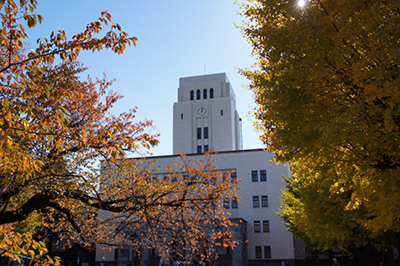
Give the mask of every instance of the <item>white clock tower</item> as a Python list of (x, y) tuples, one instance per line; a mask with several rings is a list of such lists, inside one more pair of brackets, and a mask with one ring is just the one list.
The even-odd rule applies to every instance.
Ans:
[(214, 74), (190, 77), (180, 78), (178, 93), (178, 102), (174, 102), (173, 115), (173, 152), (175, 155), (178, 151), (184, 154), (201, 153), (213, 148), (217, 151), (230, 151), (243, 149), (241, 129), (241, 120), (236, 109), (236, 105), (235, 94), (225, 73)]

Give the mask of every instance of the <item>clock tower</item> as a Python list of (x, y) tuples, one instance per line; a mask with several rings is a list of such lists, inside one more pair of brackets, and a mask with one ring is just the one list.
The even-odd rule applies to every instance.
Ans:
[(236, 109), (236, 105), (235, 94), (225, 73), (214, 74), (180, 78), (178, 93), (178, 101), (174, 103), (173, 114), (173, 152), (175, 155), (179, 151), (184, 154), (201, 153), (213, 148), (218, 152), (223, 151), (242, 150), (241, 120)]

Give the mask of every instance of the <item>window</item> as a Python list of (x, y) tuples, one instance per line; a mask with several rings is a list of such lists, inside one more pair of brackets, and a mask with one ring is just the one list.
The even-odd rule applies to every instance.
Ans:
[(229, 178), (227, 174), (223, 174), (221, 175), (222, 177), (223, 182), (226, 182)]
[(204, 145), (204, 152), (208, 152), (209, 148), (209, 146), (208, 145)]
[(306, 247), (305, 249), (306, 257), (307, 258), (317, 258), (318, 260), (319, 256), (319, 251), (318, 249), (314, 249)]
[(271, 258), (271, 246), (264, 246), (264, 258)]
[(270, 232), (269, 221), (270, 220), (264, 220), (263, 223), (263, 231), (264, 233), (268, 233)]
[(201, 130), (202, 132), (201, 128), (197, 128), (197, 139), (201, 139), (202, 138), (201, 135)]
[(262, 258), (262, 251), (261, 246), (255, 246), (255, 257), (258, 258)]
[(183, 112), (181, 115), (181, 121), (183, 118)]
[(260, 233), (261, 231), (260, 221), (254, 221), (254, 232), (256, 233)]
[(210, 90), (210, 98), (214, 98), (214, 91), (212, 87)]
[(204, 127), (204, 139), (208, 139), (208, 127)]
[(233, 197), (232, 200), (232, 209), (234, 209), (238, 208), (238, 202), (236, 197)]
[(186, 185), (188, 183), (189, 179), (189, 175), (183, 175), (182, 178)]
[(266, 170), (260, 170), (260, 181), (267, 181), (267, 175)]
[(202, 153), (202, 146), (200, 145), (198, 146), (197, 147), (197, 153)]
[(204, 89), (203, 92), (203, 99), (207, 99), (207, 89)]
[(263, 195), (262, 197), (261, 195), (261, 199), (262, 207), (268, 207), (268, 196), (267, 195)]
[(192, 89), (190, 92), (190, 100), (194, 100), (194, 92)]
[(197, 90), (196, 95), (197, 100), (200, 100), (201, 96), (200, 90)]
[(259, 196), (253, 196), (253, 208), (259, 208)]
[(258, 182), (258, 171), (257, 170), (253, 170), (252, 172), (251, 170), (252, 182)]
[(225, 209), (229, 209), (230, 207), (230, 200), (228, 199), (229, 200), (224, 200), (224, 207)]
[(221, 110), (221, 116), (223, 116), (223, 110)]
[(231, 183), (236, 183), (237, 181), (237, 172), (235, 171), (231, 173)]
[(119, 257), (119, 249), (115, 249), (114, 252), (114, 260), (117, 261), (118, 261)]

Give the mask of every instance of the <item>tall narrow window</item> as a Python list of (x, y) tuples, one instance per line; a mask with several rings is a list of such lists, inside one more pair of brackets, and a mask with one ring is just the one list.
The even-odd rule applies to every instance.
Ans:
[(200, 90), (197, 90), (196, 95), (197, 100), (200, 100), (201, 96), (201, 94)]
[(201, 128), (197, 128), (197, 139), (201, 139), (202, 138), (201, 135), (201, 130), (202, 132)]
[(228, 199), (226, 200), (224, 200), (224, 207), (225, 209), (229, 209), (230, 207), (230, 200)]
[(221, 116), (223, 116), (223, 110), (221, 110)]
[(255, 257), (258, 258), (262, 258), (262, 251), (261, 246), (255, 246)]
[(203, 99), (207, 99), (207, 89), (204, 89), (203, 92)]
[(117, 261), (118, 261), (118, 256), (119, 258), (118, 254), (119, 256), (119, 251), (120, 250), (116, 249), (114, 251), (114, 260)]
[(208, 152), (209, 148), (209, 146), (208, 145), (204, 145), (204, 152)]
[(260, 221), (254, 221), (254, 232), (256, 233), (260, 233), (261, 231)]
[(253, 196), (253, 208), (259, 208), (259, 196)]
[(237, 181), (237, 172), (235, 171), (231, 173), (231, 183), (236, 183)]
[(266, 170), (260, 170), (260, 181), (267, 181), (267, 175)]
[(192, 89), (190, 92), (190, 100), (194, 100), (194, 92)]
[(208, 139), (208, 127), (204, 127), (204, 139)]
[(257, 170), (253, 170), (252, 172), (251, 170), (252, 182), (258, 182), (258, 171)]
[(181, 121), (183, 118), (183, 113), (181, 113)]
[(264, 258), (271, 258), (271, 246), (264, 246)]
[(270, 231), (269, 220), (264, 220), (263, 223), (263, 232), (265, 233), (269, 233)]
[(198, 146), (197, 147), (197, 153), (202, 153), (202, 146), (200, 145)]
[(237, 209), (238, 207), (238, 202), (236, 197), (233, 197), (232, 200), (232, 209)]
[(228, 247), (226, 249), (226, 254), (231, 254), (231, 249), (232, 248)]
[(268, 196), (267, 195), (263, 195), (262, 197), (261, 195), (262, 207), (268, 207)]
[(210, 98), (214, 98), (214, 91), (212, 87), (210, 90)]

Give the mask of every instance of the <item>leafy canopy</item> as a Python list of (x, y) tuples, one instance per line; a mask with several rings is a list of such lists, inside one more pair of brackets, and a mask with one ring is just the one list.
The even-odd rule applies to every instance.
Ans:
[[(204, 163), (184, 162), (173, 169), (186, 166), (179, 171), (170, 169), (170, 174), (175, 176), (187, 172), (203, 178), (199, 182), (149, 182), (153, 169), (151, 165), (125, 159), (130, 152), (137, 152), (142, 148), (148, 149), (158, 144), (157, 135), (148, 133), (153, 127), (151, 121), (134, 122), (136, 108), (116, 116), (109, 111), (122, 96), (109, 90), (111, 82), (104, 77), (99, 79), (81, 78), (86, 68), (75, 60), (82, 50), (96, 51), (110, 49), (118, 54), (122, 54), (127, 45), (135, 45), (137, 38), (128, 36), (106, 11), (95, 21), (88, 24), (83, 32), (75, 34), (69, 41), (64, 31), (60, 30), (38, 41), (37, 47), (27, 47), (25, 41), (28, 37), (24, 27), (34, 27), (44, 19), (34, 12), (37, 4), (36, 0), (0, 1), (1, 34), (0, 40), (0, 254), (19, 260), (23, 255), (36, 263), (60, 263), (48, 257), (43, 257), (46, 251), (44, 244), (31, 237), (36, 228), (47, 228), (59, 234), (62, 239), (89, 244), (101, 243), (108, 245), (142, 245), (149, 246), (158, 243), (160, 247), (169, 244), (166, 230), (180, 232), (187, 236), (219, 237), (214, 229), (200, 234), (200, 224), (210, 223), (221, 227), (221, 233), (229, 224), (217, 204), (234, 192), (232, 183), (217, 178), (218, 174), (207, 159)], [(100, 208), (113, 214), (105, 219), (98, 215)], [(103, 175), (95, 166), (99, 160), (103, 160)], [(194, 244), (198, 238), (192, 237)], [(146, 237), (133, 237), (142, 234)]]
[[(241, 71), (251, 82), (250, 88), (253, 92), (257, 107), (255, 114), (257, 119), (256, 128), (263, 133), (262, 140), (270, 151), (275, 153), (277, 161), (291, 163), (295, 186), (300, 196), (296, 200), (301, 209), (288, 208), (290, 199), (287, 195), (282, 212), (311, 239), (325, 247), (344, 243), (354, 236), (348, 235), (343, 227), (314, 230), (318, 220), (328, 219), (338, 225), (343, 224), (352, 228), (359, 226), (362, 232), (369, 231), (385, 235), (387, 241), (398, 247), (400, 229), (399, 225), (400, 190), (398, 186), (400, 173), (399, 133), (400, 117), (399, 63), (400, 15), (398, 1), (350, 0), (308, 0), (302, 8), (296, 1), (266, 0), (256, 0), (242, 6), (242, 15), (248, 20), (242, 27), (242, 31), (253, 47), (253, 54), (259, 60), (254, 68)], [(338, 215), (341, 219), (336, 221)]]

